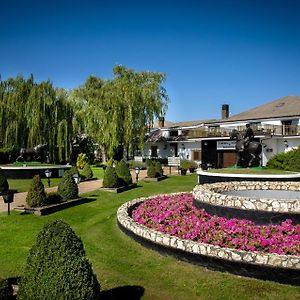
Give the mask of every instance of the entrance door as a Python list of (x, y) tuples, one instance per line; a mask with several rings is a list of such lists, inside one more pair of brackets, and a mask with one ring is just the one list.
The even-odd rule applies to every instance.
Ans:
[(217, 153), (216, 146), (217, 144), (215, 140), (204, 140), (206, 141), (202, 141), (202, 168), (213, 167), (211, 168), (216, 168), (217, 166)]
[(236, 152), (234, 151), (224, 151), (223, 154), (223, 167), (227, 167), (234, 166), (236, 162)]
[(171, 143), (170, 145), (170, 149), (172, 156), (173, 156), (177, 157), (178, 155), (178, 144), (176, 143)]

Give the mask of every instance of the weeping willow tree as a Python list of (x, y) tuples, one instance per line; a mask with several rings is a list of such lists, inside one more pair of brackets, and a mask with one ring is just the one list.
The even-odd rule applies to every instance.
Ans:
[(0, 80), (0, 112), (1, 123), (0, 136), (0, 143), (1, 147), (14, 148), (29, 148), (41, 144), (48, 143), (49, 149), (50, 159), (57, 162), (68, 159), (70, 152), (70, 141), (73, 135), (73, 128), (72, 124), (73, 114), (73, 108), (67, 92), (62, 89), (55, 89), (50, 81), (46, 81), (39, 83), (34, 83), (33, 76), (31, 76), (26, 80), (20, 75), (15, 78), (10, 78), (4, 81)]
[(162, 85), (165, 80), (165, 75), (160, 73), (150, 72), (138, 72), (128, 69), (123, 66), (116, 66), (113, 70), (114, 78), (111, 80), (103, 80), (94, 76), (89, 77), (84, 85), (74, 91), (75, 98), (79, 99), (83, 104), (81, 110), (86, 132), (97, 142), (103, 146), (111, 158), (116, 150), (121, 147), (131, 153), (135, 147), (144, 148), (144, 137), (146, 133), (153, 124), (154, 119), (165, 114), (168, 102), (168, 97), (166, 91)]

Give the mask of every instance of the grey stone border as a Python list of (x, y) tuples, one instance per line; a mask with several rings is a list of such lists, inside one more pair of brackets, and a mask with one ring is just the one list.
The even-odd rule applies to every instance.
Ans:
[(264, 181), (233, 181), (231, 182), (223, 182), (198, 185), (193, 189), (193, 195), (196, 201), (201, 201), (201, 202), (213, 205), (234, 208), (245, 210), (254, 210), (266, 212), (287, 213), (293, 213), (300, 214), (300, 199), (288, 199), (284, 200), (268, 198), (257, 198), (226, 195), (220, 194), (220, 192), (234, 190), (281, 190), (300, 191), (300, 182), (282, 182), (276, 181), (272, 182)]
[[(226, 248), (203, 243), (198, 243), (194, 241), (179, 238), (150, 229), (143, 225), (136, 223), (131, 217), (131, 213), (134, 207), (147, 199), (151, 199), (156, 196), (151, 196), (151, 197), (135, 199), (122, 205), (117, 212), (117, 220), (120, 225), (125, 228), (125, 230), (136, 236), (156, 244), (170, 249), (183, 251), (187, 253), (202, 256), (206, 256), (210, 258), (215, 258), (225, 260), (232, 262), (275, 268), (279, 268), (294, 271), (299, 275), (300, 267), (300, 257), (293, 255), (281, 255), (270, 253), (248, 252), (248, 251)], [(175, 193), (167, 195), (178, 195), (183, 193)], [(297, 278), (298, 283), (299, 285), (299, 278)]]

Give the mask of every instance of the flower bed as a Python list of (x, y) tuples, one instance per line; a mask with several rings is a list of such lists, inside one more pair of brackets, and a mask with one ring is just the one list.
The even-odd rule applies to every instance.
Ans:
[(291, 220), (287, 220), (278, 225), (255, 225), (252, 221), (233, 219), (228, 219), (209, 215), (205, 211), (200, 210), (193, 206), (193, 196), (189, 193), (185, 193), (178, 195), (167, 195), (157, 196), (151, 199), (146, 200), (135, 208), (132, 212), (132, 217), (134, 221), (151, 229), (180, 238), (221, 247), (253, 252), (256, 251), (262, 253), (275, 253), (281, 255), (291, 255), (300, 256), (300, 225), (293, 225)]

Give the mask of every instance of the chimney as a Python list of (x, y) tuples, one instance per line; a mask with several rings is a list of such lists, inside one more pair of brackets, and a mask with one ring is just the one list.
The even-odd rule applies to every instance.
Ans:
[(223, 119), (227, 119), (229, 116), (229, 106), (228, 104), (224, 104), (222, 105), (221, 118)]
[(160, 128), (164, 127), (165, 119), (164, 117), (159, 117), (158, 122), (159, 128)]

